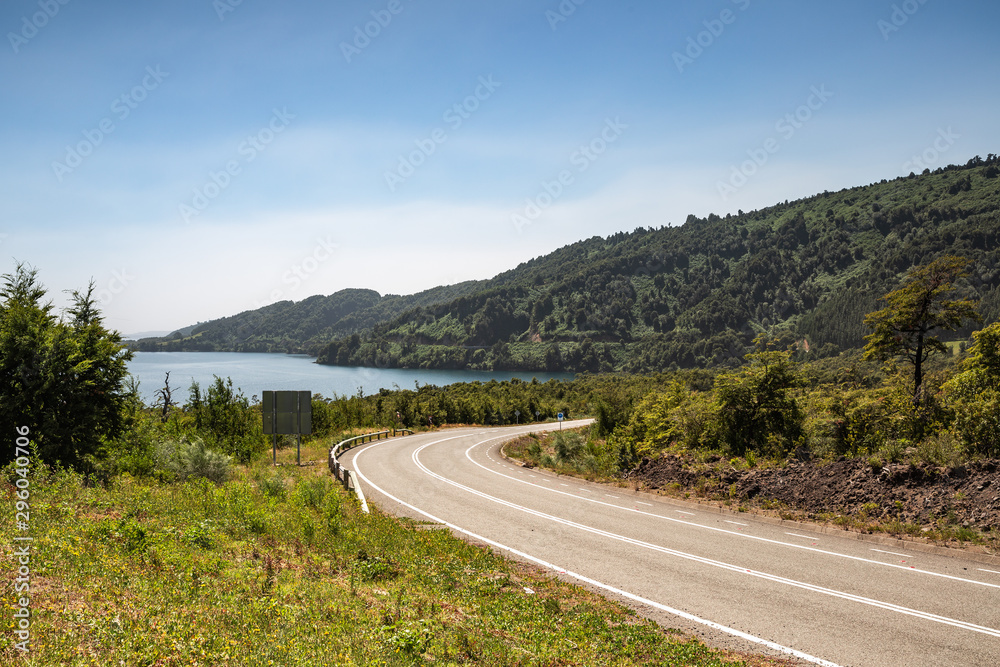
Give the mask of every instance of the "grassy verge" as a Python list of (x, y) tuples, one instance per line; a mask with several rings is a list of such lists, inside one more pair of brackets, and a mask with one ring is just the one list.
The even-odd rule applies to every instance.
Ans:
[[(771, 664), (756, 658), (744, 663), (642, 619), (624, 607), (456, 538), (440, 529), (379, 514), (364, 515), (327, 473), (325, 466), (270, 468), (263, 464), (241, 469), (219, 486), (200, 479), (161, 485), (120, 476), (105, 487), (88, 487), (74, 473), (39, 470), (31, 481), (31, 646), (27, 655), (14, 648), (13, 586), (5, 586), (0, 663), (31, 665), (461, 665), (686, 665)], [(6, 507), (14, 508), (14, 477), (9, 468), (0, 481)], [(9, 547), (0, 556), (1, 571), (12, 573), (18, 568)], [(0, 526), (3, 544), (13, 545), (14, 528), (6, 517)], [(330, 443), (316, 443), (316, 453), (325, 452)]]

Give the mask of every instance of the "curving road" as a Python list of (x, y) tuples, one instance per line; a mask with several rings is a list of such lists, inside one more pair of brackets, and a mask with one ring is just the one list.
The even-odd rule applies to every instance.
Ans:
[(537, 426), (454, 429), (371, 443), (340, 457), (346, 466), (354, 470), (369, 501), (395, 514), (439, 522), (470, 539), (486, 543), (630, 603), (642, 613), (672, 627), (698, 632), (714, 644), (795, 658), (808, 665), (993, 666), (1000, 664), (1000, 567), (780, 525), (523, 468), (501, 458), (499, 445), (517, 434), (542, 430)]

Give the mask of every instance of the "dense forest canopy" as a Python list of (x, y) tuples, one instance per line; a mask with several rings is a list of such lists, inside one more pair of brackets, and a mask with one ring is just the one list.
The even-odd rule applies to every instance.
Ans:
[[(946, 254), (960, 256), (969, 261), (969, 275), (957, 286), (963, 297), (975, 301), (987, 324), (1000, 318), (1000, 160), (993, 154), (968, 163), (812, 197), (735, 215), (690, 216), (681, 227), (647, 228), (584, 240), (525, 263), (490, 280), (440, 288), (409, 297), (383, 297), (366, 290), (350, 290), (293, 304), (285, 302), (200, 326), (189, 335), (140, 343), (139, 349), (274, 351), (304, 351), (317, 354), (320, 364), (469, 369), (651, 372), (674, 368), (739, 365), (758, 333), (795, 340), (814, 358), (864, 346), (864, 317), (910, 268)], [(969, 339), (972, 323), (954, 332), (953, 340)]]

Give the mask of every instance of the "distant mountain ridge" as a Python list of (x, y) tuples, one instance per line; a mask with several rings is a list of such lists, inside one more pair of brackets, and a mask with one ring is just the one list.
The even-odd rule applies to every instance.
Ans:
[(863, 345), (863, 315), (875, 309), (879, 296), (896, 287), (907, 269), (943, 254), (958, 254), (972, 260), (973, 273), (962, 289), (979, 302), (987, 322), (1000, 318), (1000, 161), (993, 154), (962, 165), (820, 195), (736, 215), (689, 217), (683, 226), (643, 229), (579, 241), (486, 280), (439, 288), (406, 297), (380, 295), (369, 290), (348, 290), (295, 303), (285, 302), (200, 325), (184, 336), (140, 342), (139, 349), (227, 349), (239, 351), (301, 351), (317, 354), (319, 363), (362, 366), (570, 371), (644, 371), (739, 363), (754, 337), (761, 332), (799, 343), (814, 356)]
[(216, 351), (306, 353), (314, 355), (332, 339), (370, 329), (380, 322), (394, 318), (412, 308), (449, 301), (476, 290), (480, 282), (471, 281), (449, 286), (438, 287), (408, 296), (390, 295), (382, 296), (376, 291), (364, 289), (346, 289), (328, 296), (313, 296), (298, 302), (283, 301), (232, 316), (184, 328), (164, 337), (142, 339), (132, 344), (133, 348), (142, 351)]

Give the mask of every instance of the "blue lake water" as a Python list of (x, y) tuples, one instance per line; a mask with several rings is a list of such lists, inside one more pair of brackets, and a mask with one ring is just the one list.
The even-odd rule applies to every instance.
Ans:
[(245, 396), (259, 398), (263, 390), (306, 390), (329, 397), (357, 394), (359, 389), (366, 395), (377, 393), (381, 389), (413, 389), (416, 383), (442, 386), (458, 382), (520, 379), (528, 381), (535, 377), (541, 382), (550, 379), (573, 379), (572, 373), (462, 371), (342, 367), (317, 365), (312, 357), (300, 355), (204, 352), (136, 352), (128, 370), (140, 381), (140, 392), (145, 402), (154, 403), (156, 391), (164, 386), (165, 375), (169, 371), (174, 400), (186, 401), (189, 388), (194, 380), (204, 389), (213, 382), (215, 376), (232, 379), (234, 388), (240, 388)]

